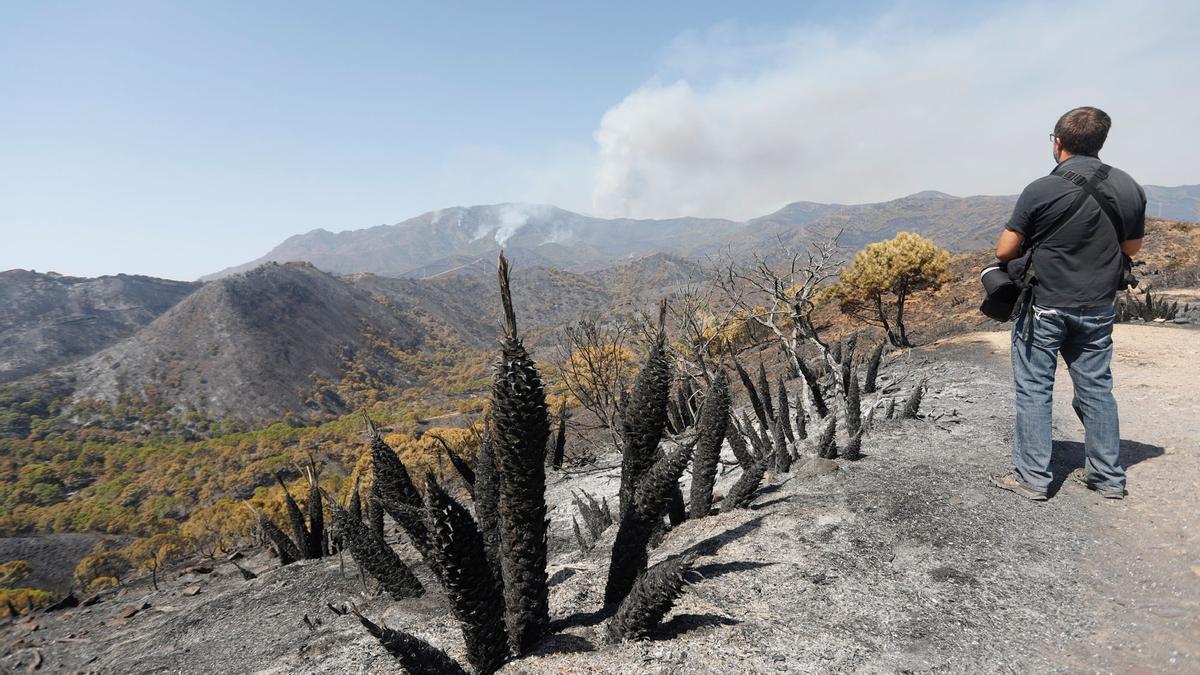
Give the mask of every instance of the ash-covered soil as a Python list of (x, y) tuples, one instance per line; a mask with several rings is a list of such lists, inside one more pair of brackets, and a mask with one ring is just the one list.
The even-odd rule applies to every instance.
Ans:
[[(600, 609), (613, 529), (586, 553), (572, 544), (570, 491), (582, 488), (616, 500), (617, 469), (566, 476), (552, 472), (549, 493), (555, 545), (551, 563), (551, 608), (557, 631), (532, 655), (511, 662), (504, 673), (612, 672), (1126, 672), (1132, 670), (1195, 672), (1200, 668), (1200, 549), (1196, 540), (1197, 431), (1175, 406), (1130, 376), (1122, 390), (1123, 355), (1156, 343), (1198, 351), (1200, 331), (1141, 326), (1118, 328), (1118, 376), (1132, 497), (1111, 503), (1068, 481), (1048, 503), (1035, 504), (991, 487), (986, 476), (1007, 466), (1011, 428), (1011, 388), (1002, 336), (976, 335), (907, 353), (886, 374), (910, 373), (898, 396), (923, 375), (930, 383), (921, 420), (878, 422), (858, 462), (808, 460), (768, 482), (752, 508), (689, 522), (667, 534), (650, 562), (691, 549), (701, 554), (696, 578), (653, 640), (607, 645)], [(261, 576), (248, 581), (230, 564), (169, 580), (157, 594), (143, 582), (92, 606), (33, 616), (0, 632), (0, 671), (20, 670), (39, 659), (41, 670), (125, 673), (373, 673), (396, 672), (394, 660), (352, 619), (327, 608), (353, 602), (369, 617), (415, 633), (465, 662), (460, 632), (431, 576), (406, 546), (399, 549), (431, 591), (423, 598), (398, 603), (366, 589), (349, 557), (298, 563), (279, 569), (263, 555), (241, 562)], [(1196, 379), (1200, 353), (1142, 366), (1139, 373)], [(1063, 476), (1080, 461), (1076, 431), (1062, 415), (1057, 470)], [(718, 481), (718, 492), (728, 489), (741, 470), (733, 466)]]

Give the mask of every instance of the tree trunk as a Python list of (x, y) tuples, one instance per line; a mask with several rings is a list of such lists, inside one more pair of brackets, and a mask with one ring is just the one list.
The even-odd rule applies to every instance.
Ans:
[(896, 324), (899, 342), (895, 346), (908, 348), (912, 346), (907, 336), (905, 327), (903, 322), (904, 310), (907, 292), (907, 282), (901, 285), (897, 294), (897, 309)]
[(884, 308), (881, 294), (875, 294), (876, 311), (880, 322), (885, 331), (890, 344), (897, 347), (904, 346), (899, 335), (893, 330), (887, 318), (887, 314)]

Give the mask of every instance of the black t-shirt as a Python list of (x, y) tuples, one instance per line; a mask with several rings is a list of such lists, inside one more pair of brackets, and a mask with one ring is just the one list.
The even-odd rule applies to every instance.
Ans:
[[(1034, 294), (1036, 304), (1053, 307), (1093, 307), (1113, 303), (1122, 273), (1123, 260), (1118, 241), (1143, 238), (1146, 201), (1144, 190), (1126, 173), (1113, 167), (1107, 179), (1097, 185), (1096, 191), (1114, 206), (1124, 222), (1123, 236), (1118, 239), (1115, 228), (1093, 198), (1086, 199), (1077, 213), (1060, 229), (1039, 245), (1032, 258), (1038, 281)], [(1060, 174), (1068, 170), (1089, 178), (1102, 164), (1097, 157), (1075, 155), (1060, 163), (1050, 175), (1038, 179), (1025, 188), (1018, 200), (1011, 219), (1005, 228), (1023, 235), (1025, 248), (1039, 241), (1071, 206), (1082, 188)]]

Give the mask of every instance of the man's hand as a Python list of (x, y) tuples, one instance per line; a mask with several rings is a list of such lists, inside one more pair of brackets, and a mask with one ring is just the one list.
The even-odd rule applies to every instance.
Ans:
[(1006, 228), (1001, 234), (996, 245), (996, 257), (1002, 262), (1006, 263), (1020, 256), (1023, 239), (1023, 235)]
[(1127, 240), (1121, 243), (1121, 250), (1128, 256), (1132, 257), (1138, 253), (1141, 249), (1143, 240), (1140, 238), (1138, 239)]

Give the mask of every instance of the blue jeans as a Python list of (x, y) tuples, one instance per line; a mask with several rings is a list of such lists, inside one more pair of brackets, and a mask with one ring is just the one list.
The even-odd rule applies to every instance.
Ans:
[(1030, 336), (1026, 338), (1026, 313), (1021, 311), (1013, 327), (1011, 354), (1015, 385), (1016, 425), (1012, 453), (1014, 476), (1030, 488), (1044, 492), (1051, 483), (1052, 419), (1052, 399), (1058, 355), (1062, 356), (1069, 369), (1074, 389), (1073, 407), (1085, 428), (1086, 466), (1090, 482), (1102, 490), (1124, 490), (1126, 480), (1124, 468), (1120, 464), (1120, 438), (1117, 403), (1112, 393), (1111, 357), (1114, 311), (1111, 306), (1088, 308), (1058, 308), (1035, 305), (1033, 314), (1027, 318), (1032, 322)]

